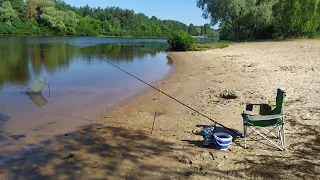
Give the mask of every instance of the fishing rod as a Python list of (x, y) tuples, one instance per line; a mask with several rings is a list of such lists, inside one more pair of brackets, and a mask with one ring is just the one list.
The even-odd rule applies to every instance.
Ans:
[(98, 56), (94, 54), (95, 57), (99, 59), (104, 61), (114, 67), (131, 76), (143, 83), (154, 89), (170, 98), (184, 106), (195, 112), (211, 121), (232, 132), (240, 136), (241, 137), (243, 137), (243, 135), (237, 131), (229, 128), (220, 123), (206, 115), (200, 112), (186, 104), (175, 98), (152, 85), (143, 80), (128, 72), (114, 64), (109, 61)]

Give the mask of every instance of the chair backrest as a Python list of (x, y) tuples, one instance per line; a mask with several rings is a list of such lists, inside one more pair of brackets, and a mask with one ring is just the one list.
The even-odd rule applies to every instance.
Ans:
[(277, 90), (276, 104), (276, 108), (270, 113), (273, 114), (281, 114), (283, 113), (283, 109), (284, 99), (286, 95), (286, 93), (280, 89)]
[(29, 87), (27, 91), (27, 93), (37, 93), (41, 91), (46, 83), (47, 83), (47, 80), (39, 76), (37, 76), (33, 82)]

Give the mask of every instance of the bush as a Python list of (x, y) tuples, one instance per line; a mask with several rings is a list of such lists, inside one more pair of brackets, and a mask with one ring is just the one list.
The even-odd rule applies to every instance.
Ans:
[(40, 29), (38, 25), (37, 21), (33, 20), (32, 20), (25, 22), (21, 21), (17, 21), (14, 23), (14, 27), (18, 30), (19, 30), (18, 34), (25, 35), (39, 35), (40, 33)]
[(173, 33), (172, 37), (169, 38), (168, 42), (170, 45), (172, 50), (179, 51), (183, 51), (187, 50), (195, 43), (195, 39), (190, 35), (187, 33), (183, 31), (179, 31), (174, 33)]

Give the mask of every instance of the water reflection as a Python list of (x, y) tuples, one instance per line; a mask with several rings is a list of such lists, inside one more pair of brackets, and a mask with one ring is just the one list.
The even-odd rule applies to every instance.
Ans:
[(7, 44), (0, 44), (0, 52), (1, 56), (0, 65), (0, 86), (6, 83), (11, 84), (17, 84), (25, 86), (32, 76), (39, 75), (42, 69), (45, 68), (48, 72), (53, 73), (59, 68), (67, 67), (72, 57), (77, 55), (78, 49), (76, 46), (71, 46), (67, 44), (36, 44), (14, 43)]
[(46, 104), (47, 104), (48, 100), (47, 102), (46, 98), (43, 97), (42, 92), (38, 93), (32, 94), (27, 94), (27, 95), (32, 102), (39, 108), (40, 108)]
[(40, 75), (39, 74), (42, 68), (44, 68), (49, 72), (53, 73), (59, 68), (64, 67), (68, 67), (69, 64), (72, 57), (76, 56), (78, 52), (78, 48), (75, 46), (66, 43), (64, 44), (30, 44), (26, 47), (29, 51), (28, 56), (32, 67), (36, 75)]
[(99, 55), (99, 57), (107, 58), (109, 60), (114, 62), (121, 61), (129, 62), (133, 62), (135, 58), (142, 58), (147, 55), (151, 55), (153, 57), (155, 56), (166, 48), (166, 44), (156, 43), (158, 44), (147, 43), (125, 44), (119, 44), (108, 43), (104, 44), (100, 44), (95, 46), (90, 46), (79, 49), (83, 56), (85, 56), (89, 59), (94, 59), (95, 55)]
[(175, 63), (174, 62), (168, 55), (167, 57), (167, 65), (171, 66)]
[(28, 61), (26, 60), (28, 57), (28, 50), (23, 44), (17, 45), (19, 44), (1, 44), (0, 47), (0, 53), (1, 57), (0, 64), (0, 87), (5, 82), (16, 83), (21, 84), (19, 83), (24, 83), (28, 80), (30, 76), (28, 68)]
[(101, 44), (94, 46), (90, 46), (82, 48), (74, 44), (64, 43), (37, 43), (31, 44), (18, 41), (17, 42), (5, 44), (6, 43), (0, 43), (0, 53), (1, 57), (0, 64), (0, 88), (5, 84), (17, 84), (25, 87), (32, 77), (39, 75), (45, 69), (50, 73), (54, 73), (58, 70), (65, 68), (67, 69), (72, 61), (77, 60), (77, 57), (84, 59), (90, 64), (97, 60), (94, 55), (95, 54), (114, 62), (119, 62), (132, 63), (136, 59), (142, 58), (147, 55), (155, 56), (166, 48), (166, 45), (157, 43), (151, 43), (125, 44), (127, 43), (119, 44)]

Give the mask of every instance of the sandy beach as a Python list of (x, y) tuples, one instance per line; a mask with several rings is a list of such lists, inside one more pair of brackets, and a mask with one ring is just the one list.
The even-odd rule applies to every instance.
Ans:
[[(233, 142), (227, 151), (220, 151), (216, 149), (203, 147), (202, 142), (201, 129), (213, 123), (207, 119), (154, 90), (149, 89), (112, 109), (100, 113), (92, 124), (81, 128), (77, 131), (56, 137), (52, 142), (44, 142), (40, 147), (4, 164), (0, 165), (0, 179), (220, 179), (320, 179), (320, 73), (320, 40), (295, 40), (291, 41), (279, 41), (243, 43), (234, 44), (227, 48), (197, 52), (169, 52), (168, 55), (175, 61), (175, 67), (165, 79), (154, 84), (158, 88), (170, 95), (218, 121), (228, 127), (243, 133), (242, 118), (242, 105), (246, 103), (268, 103), (275, 104), (276, 91), (279, 87), (287, 92), (284, 108), (286, 118), (285, 129), (287, 150), (283, 153), (265, 141), (251, 149), (243, 149), (243, 138), (233, 134)], [(225, 93), (231, 93), (236, 95), (236, 99), (225, 99), (220, 96)], [(218, 127), (217, 131), (226, 131), (222, 128)]]

